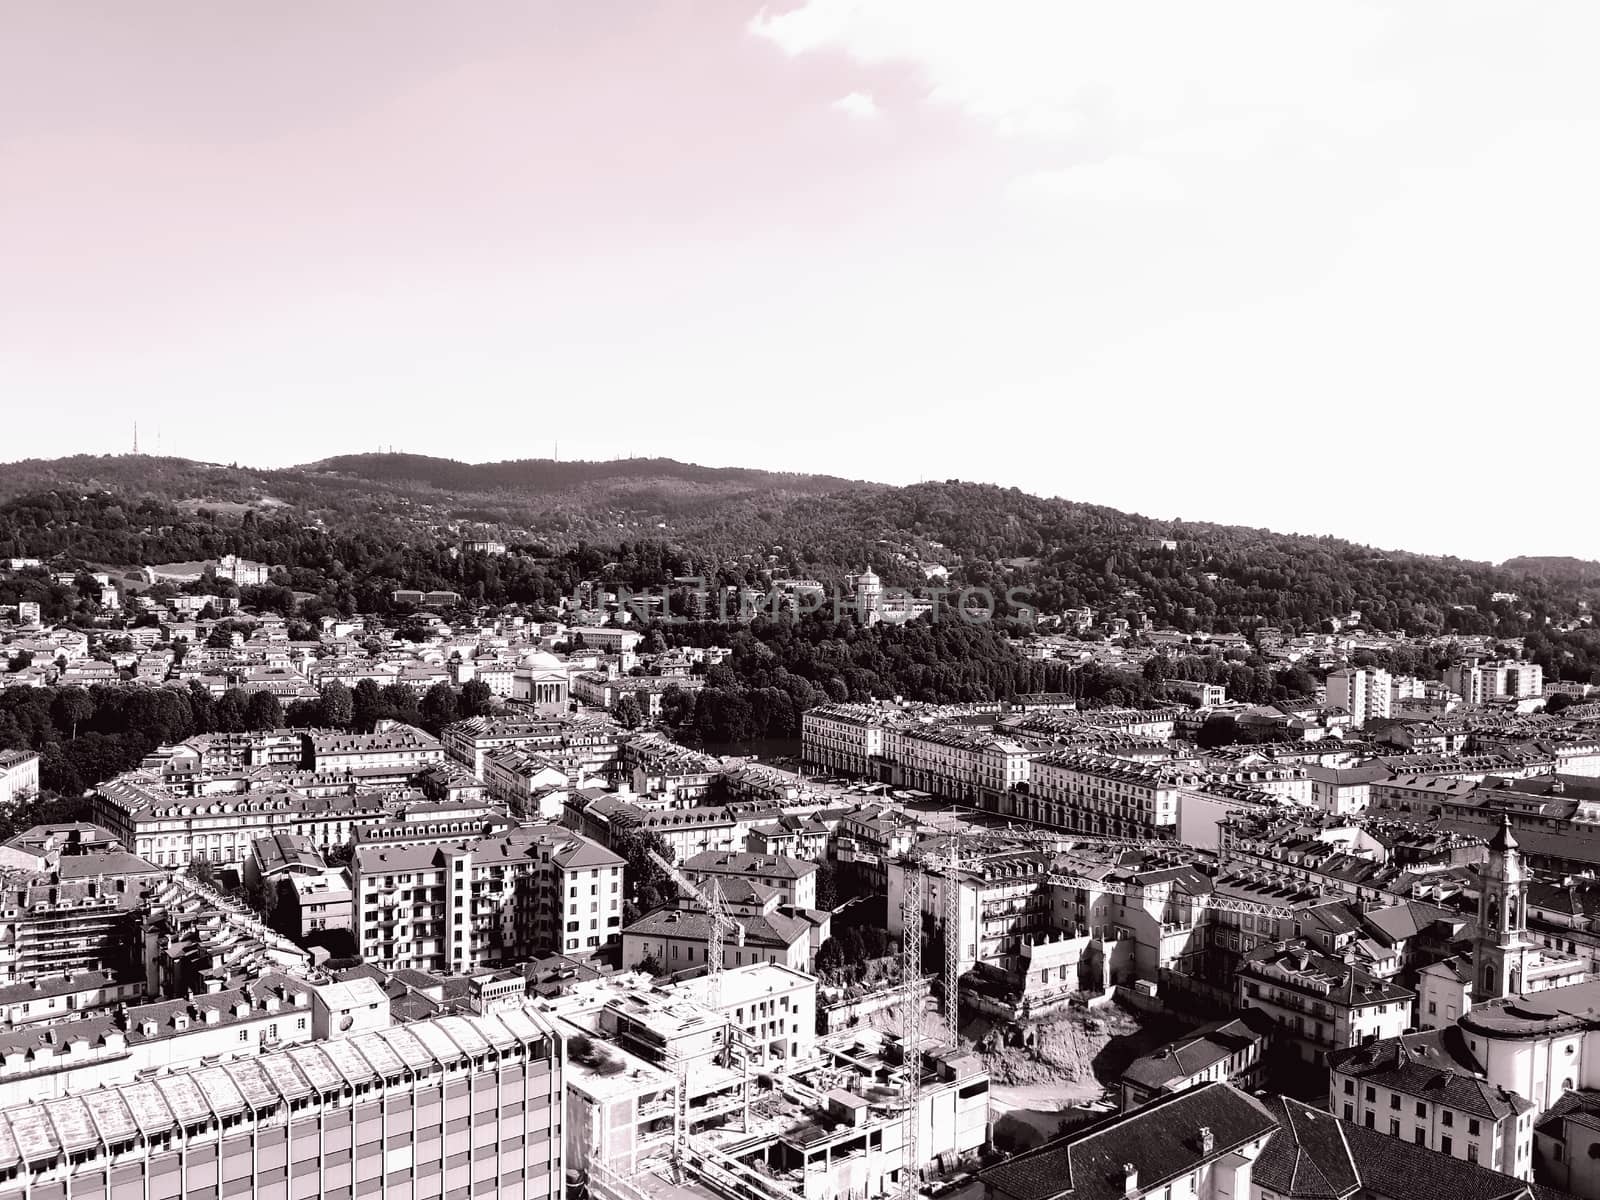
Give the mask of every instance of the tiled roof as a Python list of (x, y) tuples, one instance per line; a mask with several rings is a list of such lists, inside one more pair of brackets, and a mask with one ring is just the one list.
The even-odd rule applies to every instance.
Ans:
[(1346, 1122), (1294, 1100), (1279, 1098), (1270, 1102), (1279, 1120), (1279, 1132), (1269, 1140), (1252, 1173), (1252, 1183), (1287, 1200), (1330, 1200), (1369, 1195), (1401, 1200), (1559, 1200), (1566, 1194), (1416, 1145), (1410, 1141)]
[(1405, 1034), (1368, 1045), (1336, 1051), (1329, 1056), (1330, 1069), (1392, 1090), (1494, 1121), (1532, 1108), (1529, 1101), (1482, 1078), (1483, 1069), (1457, 1026), (1444, 1029)]
[[(1008, 1160), (980, 1174), (991, 1195), (1026, 1200), (1122, 1200), (1126, 1194), (1124, 1164), (1135, 1167), (1142, 1195), (1275, 1131), (1279, 1122), (1261, 1102), (1225, 1083), (1210, 1083), (1173, 1095)], [(1209, 1129), (1213, 1142), (1210, 1152), (1203, 1150), (1199, 1131)]]

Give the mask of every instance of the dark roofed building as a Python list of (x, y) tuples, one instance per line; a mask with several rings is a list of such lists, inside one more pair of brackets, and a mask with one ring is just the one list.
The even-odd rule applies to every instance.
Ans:
[(983, 1171), (980, 1176), (991, 1200), (1142, 1200), (1162, 1197), (1177, 1182), (1190, 1197), (1248, 1196), (1251, 1167), (1278, 1128), (1278, 1120), (1264, 1104), (1227, 1083), (1207, 1083), (1076, 1132)]

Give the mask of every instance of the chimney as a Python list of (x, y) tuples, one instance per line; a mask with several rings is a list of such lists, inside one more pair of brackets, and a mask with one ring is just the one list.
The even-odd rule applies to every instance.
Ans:
[(1201, 1153), (1208, 1156), (1214, 1152), (1214, 1135), (1212, 1129), (1206, 1125), (1199, 1128), (1199, 1142)]
[(1124, 1196), (1129, 1197), (1137, 1197), (1139, 1192), (1137, 1167), (1130, 1163), (1124, 1163), (1122, 1167), (1124, 1182)]

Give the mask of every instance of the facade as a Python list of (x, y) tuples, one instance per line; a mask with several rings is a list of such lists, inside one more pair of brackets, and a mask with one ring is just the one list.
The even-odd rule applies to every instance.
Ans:
[(1542, 667), (1536, 663), (1513, 660), (1485, 662), (1477, 659), (1471, 659), (1449, 668), (1443, 673), (1444, 686), (1459, 695), (1469, 705), (1480, 706), (1499, 699), (1518, 699), (1542, 697), (1544, 685)]
[(29, 751), (5, 750), (0, 752), (0, 806), (10, 807), (24, 797), (36, 795), (39, 788), (39, 755)]
[(1015, 797), (1016, 814), (1037, 823), (1088, 834), (1156, 839), (1176, 837), (1180, 790), (1199, 785), (1203, 779), (1191, 770), (1134, 763), (1105, 755), (1086, 753), (1056, 753), (1034, 759), (1027, 794)]
[(444, 761), (444, 748), (440, 742), (422, 730), (404, 724), (396, 724), (370, 734), (346, 733), (317, 734), (310, 737), (311, 768), (318, 774), (346, 773), (364, 769), (382, 769), (404, 774), (419, 774), (429, 766)]
[(885, 730), (894, 720), (893, 713), (872, 705), (856, 704), (852, 705), (825, 705), (807, 710), (802, 715), (802, 759), (807, 763), (841, 774), (864, 776), (873, 772), (873, 761), (883, 758)]
[(348, 843), (356, 826), (382, 819), (386, 808), (378, 794), (311, 796), (291, 787), (262, 788), (241, 793), (192, 796), (174, 795), (159, 786), (159, 779), (145, 772), (133, 772), (101, 785), (95, 797), (96, 820), (138, 855), (161, 867), (184, 867), (202, 857), (215, 865), (242, 867), (257, 839), (283, 832), (305, 837), (321, 854)]
[(770, 856), (751, 853), (711, 851), (695, 855), (681, 863), (681, 870), (695, 883), (718, 879), (740, 878), (772, 888), (778, 892), (780, 905), (808, 909), (816, 907), (816, 887), (818, 867), (816, 862), (778, 856)]
[(1352, 668), (1331, 672), (1326, 680), (1326, 705), (1342, 708), (1350, 713), (1352, 727), (1359, 729), (1373, 721), (1386, 719), (1390, 716), (1392, 681), (1389, 672), (1376, 668)]
[(1238, 1006), (1257, 1009), (1269, 1015), (1279, 1028), (1282, 1042), (1308, 1063), (1324, 1064), (1330, 1052), (1399, 1035), (1409, 1026), (1414, 993), (1343, 959), (1313, 950), (1302, 941), (1270, 944), (1244, 955), (1237, 969)]
[(535, 958), (550, 951), (584, 954), (621, 939), (623, 858), (557, 825), (532, 825), (481, 838), (413, 846), (367, 845), (358, 848), (353, 862), (356, 941), (364, 960), (387, 967), (456, 973)]
[(1345, 1120), (1407, 1140), (1439, 1153), (1526, 1179), (1532, 1179), (1533, 1106), (1526, 1098), (1488, 1081), (1459, 1029), (1453, 1028), (1406, 1034), (1369, 1045), (1337, 1051), (1330, 1055), (1328, 1110)]
[(533, 1010), (515, 1008), (477, 1017), (449, 1017), (346, 1035), (213, 1066), (183, 1069), (156, 1077), (0, 1111), (0, 1199), (54, 1197), (166, 1200), (203, 1196), (298, 1200), (358, 1196), (386, 1198), (453, 1194), (555, 1200), (563, 1194), (562, 1040), (551, 1025)]

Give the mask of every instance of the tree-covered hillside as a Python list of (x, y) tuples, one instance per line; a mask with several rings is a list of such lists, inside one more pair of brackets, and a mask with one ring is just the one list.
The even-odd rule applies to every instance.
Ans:
[[(1100, 616), (1149, 612), (1157, 624), (1188, 630), (1313, 629), (1357, 611), (1369, 627), (1427, 633), (1519, 634), (1575, 619), (1584, 602), (1600, 603), (1600, 567), (1562, 560), (1516, 560), (1502, 567), (1241, 527), (1165, 521), (994, 486), (948, 481), (898, 488), (819, 477), (700, 468), (663, 460), (565, 464), (534, 461), (473, 465), (409, 455), (360, 455), (274, 472), (144, 457), (80, 458), (13, 464), (0, 473), (0, 552), (114, 566), (236, 554), (285, 567), (279, 582), (340, 608), (381, 608), (396, 587), (446, 588), (474, 600), (552, 605), (581, 579), (603, 576), (631, 586), (657, 585), (686, 572), (724, 584), (762, 585), (769, 575), (808, 577), (832, 584), (869, 563), (890, 586), (918, 586), (947, 571), (949, 585), (1021, 590), (1043, 613), (1087, 605)], [(492, 528), (515, 552), (503, 558), (454, 553), (465, 529)]]

